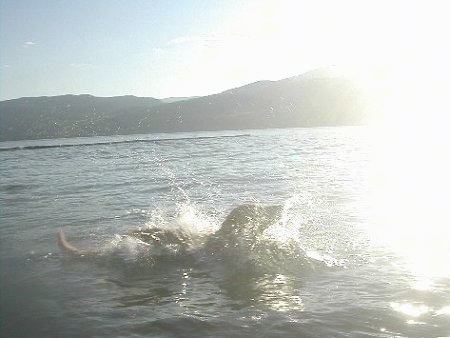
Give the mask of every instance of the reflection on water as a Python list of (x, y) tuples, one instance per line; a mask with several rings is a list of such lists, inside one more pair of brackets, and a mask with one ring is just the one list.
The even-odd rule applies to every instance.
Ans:
[(259, 301), (265, 304), (275, 311), (282, 311), (282, 312), (294, 310), (304, 310), (304, 305), (301, 298), (298, 294), (298, 285), (295, 285), (288, 277), (281, 274), (278, 274), (274, 276), (267, 276), (261, 279), (256, 282), (261, 293), (260, 297), (255, 301)]
[(401, 303), (391, 303), (391, 306), (394, 310), (404, 314), (408, 316), (417, 317), (430, 312), (430, 308), (427, 306), (423, 304)]
[[(371, 166), (372, 178), (370, 190), (371, 198), (369, 202), (373, 227), (370, 230), (377, 241), (386, 244), (393, 250), (405, 258), (409, 270), (421, 280), (422, 285), (427, 284), (431, 285), (434, 278), (440, 278), (450, 275), (450, 240), (449, 215), (445, 197), (449, 192), (448, 163), (445, 159), (446, 150), (439, 137), (433, 137), (433, 130), (411, 129), (404, 128), (400, 129), (378, 131), (372, 135), (375, 139), (372, 155)], [(429, 281), (425, 282), (428, 277)]]

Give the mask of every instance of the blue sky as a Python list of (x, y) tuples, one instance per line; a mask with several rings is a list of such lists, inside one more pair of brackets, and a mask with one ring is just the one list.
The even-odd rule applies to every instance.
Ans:
[[(434, 80), (437, 72), (448, 71), (449, 52), (444, 38), (450, 30), (447, 17), (450, 7), (445, 1), (350, 1), (228, 0), (193, 1), (81, 0), (1, 0), (0, 5), (0, 100), (18, 97), (85, 93), (99, 96), (134, 95), (161, 98), (175, 96), (207, 95), (263, 79), (275, 80), (296, 75), (322, 66), (337, 65), (363, 76), (401, 78), (408, 83), (414, 79)], [(416, 69), (413, 77), (411, 67)]]

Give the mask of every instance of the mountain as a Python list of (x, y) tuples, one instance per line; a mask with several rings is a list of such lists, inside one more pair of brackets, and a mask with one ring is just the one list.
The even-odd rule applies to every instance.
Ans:
[(181, 100), (167, 103), (161, 100), (128, 96), (101, 98), (88, 95), (69, 95), (50, 97), (22, 98), (0, 102), (0, 141), (13, 140), (142, 133), (192, 131), (297, 127), (346, 125), (364, 124), (366, 118), (365, 97), (361, 89), (355, 81), (342, 75), (322, 69), (279, 81), (261, 81), (212, 95)]
[(15, 99), (0, 102), (0, 141), (13, 140), (69, 137), (103, 135), (110, 135), (120, 133), (121, 124), (127, 119), (128, 112), (134, 109), (147, 109), (163, 103), (159, 100), (152, 98), (146, 98), (131, 96), (105, 97), (96, 97), (89, 95), (62, 95), (64, 96), (25, 98)]

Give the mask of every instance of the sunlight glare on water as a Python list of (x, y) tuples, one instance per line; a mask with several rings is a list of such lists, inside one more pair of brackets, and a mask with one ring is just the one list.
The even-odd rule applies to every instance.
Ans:
[(446, 206), (446, 196), (448, 192), (448, 166), (441, 137), (441, 131), (437, 128), (421, 127), (416, 126), (397, 126), (376, 131), (374, 135), (376, 146), (372, 153), (371, 198), (370, 203), (372, 211), (374, 238), (382, 243), (387, 245), (406, 259), (408, 267), (413, 274), (419, 278), (417, 286), (422, 288), (429, 284), (435, 278), (450, 276), (450, 231), (448, 227), (448, 212)]

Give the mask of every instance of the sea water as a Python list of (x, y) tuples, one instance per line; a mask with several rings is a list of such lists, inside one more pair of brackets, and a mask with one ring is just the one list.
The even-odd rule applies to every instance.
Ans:
[[(429, 337), (450, 336), (450, 250), (442, 185), (447, 174), (439, 170), (440, 156), (428, 148), (420, 154), (400, 142), (386, 142), (385, 135), (366, 127), (325, 128), (138, 135), (10, 142), (0, 143), (1, 333), (3, 337), (379, 337)], [(57, 248), (57, 232), (62, 229), (72, 245), (82, 250), (94, 251), (94, 255), (72, 255)], [(142, 234), (148, 234), (149, 240), (142, 240)]]

